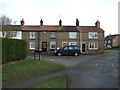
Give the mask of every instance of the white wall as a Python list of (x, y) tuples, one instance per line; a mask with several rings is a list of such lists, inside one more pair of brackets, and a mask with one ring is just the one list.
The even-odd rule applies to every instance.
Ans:
[(18, 31), (17, 34), (17, 36), (15, 37), (11, 37), (14, 39), (22, 39), (22, 31)]
[[(10, 38), (17, 39), (22, 39), (22, 31), (18, 31), (17, 34), (17, 36), (16, 37), (12, 37)], [(0, 33), (0, 37), (3, 37), (2, 32), (1, 30)]]

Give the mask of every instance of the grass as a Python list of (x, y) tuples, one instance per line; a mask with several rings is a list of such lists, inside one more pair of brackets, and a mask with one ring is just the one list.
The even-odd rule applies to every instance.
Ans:
[(27, 88), (69, 88), (70, 85), (72, 80), (71, 81), (71, 76), (59, 76), (61, 77), (57, 77), (46, 80), (43, 81), (32, 85)]
[(120, 48), (112, 48), (112, 50), (120, 50)]
[(41, 61), (35, 60), (29, 60), (31, 59), (17, 62), (10, 64), (12, 63), (8, 64), (4, 64), (2, 67), (2, 81), (3, 87), (10, 85), (14, 83), (22, 81), (28, 79), (42, 75), (43, 75), (59, 71), (66, 69), (64, 68), (66, 67), (60, 64), (58, 64), (54, 62), (42, 60)]
[(112, 51), (106, 50), (103, 52), (106, 54), (112, 53)]

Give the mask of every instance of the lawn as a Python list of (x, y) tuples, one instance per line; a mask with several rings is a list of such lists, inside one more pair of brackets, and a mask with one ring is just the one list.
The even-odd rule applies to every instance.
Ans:
[(60, 64), (58, 64), (54, 62), (43, 60), (40, 61), (36, 60), (29, 60), (31, 59), (12, 63), (8, 64), (4, 64), (2, 67), (2, 81), (3, 87), (10, 85), (14, 83), (22, 81), (28, 79), (42, 75), (43, 75), (59, 71), (66, 69), (64, 68), (66, 67)]
[(112, 51), (106, 50), (103, 52), (106, 54), (112, 53)]
[(71, 76), (59, 76), (61, 77), (57, 77), (46, 80), (43, 81), (32, 85), (27, 88), (69, 88), (70, 85), (72, 80), (71, 81)]

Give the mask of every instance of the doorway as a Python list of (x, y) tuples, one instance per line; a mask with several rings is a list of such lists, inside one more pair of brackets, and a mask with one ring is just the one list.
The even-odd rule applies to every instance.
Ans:
[(47, 52), (47, 42), (42, 42), (42, 52)]
[(82, 43), (82, 52), (86, 52), (85, 43)]

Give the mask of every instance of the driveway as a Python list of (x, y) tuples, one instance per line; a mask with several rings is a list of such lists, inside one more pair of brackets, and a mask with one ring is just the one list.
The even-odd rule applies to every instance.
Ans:
[[(89, 59), (90, 61), (90, 59), (95, 57), (100, 55), (86, 55), (72, 56), (61, 56), (47, 55), (41, 55), (41, 60), (46, 60), (53, 61), (57, 63), (65, 65), (67, 67), (71, 67), (76, 66), (76, 65)], [(30, 55), (26, 58), (30, 58), (34, 59), (34, 56), (32, 55)], [(38, 55), (36, 55), (36, 59), (38, 59)]]
[[(111, 54), (95, 55), (88, 55), (72, 56), (52, 56), (42, 55), (41, 59), (46, 60), (54, 61), (54, 62), (62, 64), (70, 68), (65, 72), (69, 75), (72, 75), (73, 77), (73, 81), (71, 87), (72, 88), (118, 88), (118, 51), (112, 51), (112, 53)], [(34, 58), (29, 56), (28, 58)]]

